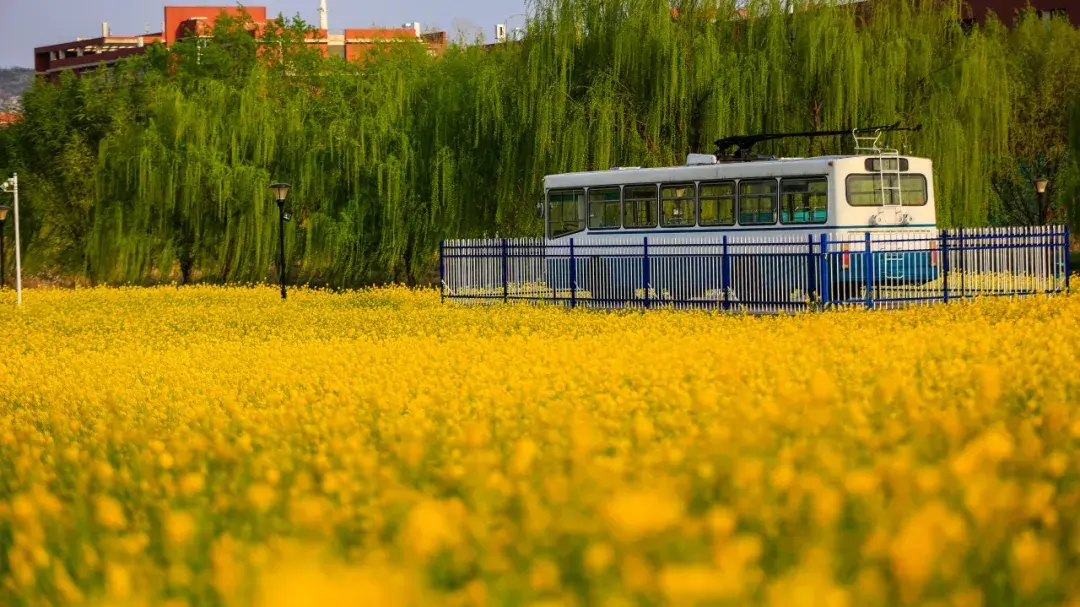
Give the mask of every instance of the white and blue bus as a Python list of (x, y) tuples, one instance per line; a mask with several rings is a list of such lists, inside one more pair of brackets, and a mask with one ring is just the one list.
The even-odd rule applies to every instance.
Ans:
[[(545, 199), (542, 207), (547, 245), (553, 249), (567, 246), (572, 238), (577, 248), (578, 284), (588, 290), (590, 281), (617, 286), (622, 282), (639, 282), (640, 262), (621, 261), (599, 247), (642, 240), (689, 245), (713, 245), (725, 239), (797, 242), (801, 238), (824, 238), (835, 246), (827, 251), (862, 251), (861, 242), (874, 234), (874, 253), (870, 256), (841, 254), (843, 262), (830, 270), (833, 288), (861, 283), (866, 275), (864, 259), (871, 258), (876, 278), (896, 284), (923, 284), (938, 278), (936, 250), (930, 250), (937, 236), (932, 161), (873, 148), (869, 154), (720, 162), (715, 155), (691, 154), (685, 166), (650, 168), (620, 167), (609, 170), (549, 175), (544, 180)], [(911, 251), (912, 247), (888, 247), (887, 238), (918, 239), (921, 234), (927, 237), (926, 251)], [(677, 280), (680, 271), (673, 265), (666, 282), (689, 285), (689, 290), (678, 297), (701, 297), (704, 286)], [(600, 267), (590, 257), (590, 251), (606, 252)], [(553, 276), (569, 276), (555, 265), (548, 272)], [(664, 286), (665, 277), (658, 273), (655, 286)]]

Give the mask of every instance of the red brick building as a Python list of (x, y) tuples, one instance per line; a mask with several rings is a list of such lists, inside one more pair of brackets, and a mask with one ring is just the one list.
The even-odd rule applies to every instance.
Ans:
[[(1019, 12), (1032, 8), (1043, 18), (1048, 19), (1054, 16), (1065, 16), (1075, 25), (1080, 25), (1080, 0), (966, 0), (957, 17), (960, 21), (971, 23), (978, 22), (983, 24), (992, 12), (1002, 22), (1007, 25), (1013, 25)], [(847, 0), (847, 3), (855, 5), (860, 9), (869, 9), (876, 0)], [(818, 0), (787, 0), (798, 7), (801, 3), (812, 5)], [(940, 0), (920, 0), (929, 4)]]
[(95, 38), (77, 38), (75, 41), (35, 48), (35, 70), (37, 75), (54, 80), (58, 79), (60, 72), (70, 70), (79, 73), (98, 67), (102, 64), (111, 65), (124, 58), (145, 53), (147, 45), (164, 40), (162, 33), (148, 34), (140, 36), (110, 36), (107, 24), (103, 24), (102, 36)]
[(266, 7), (254, 6), (241, 8), (237, 7), (185, 6), (166, 6), (164, 10), (163, 35), (165, 45), (170, 46), (177, 41), (190, 37), (209, 37), (214, 22), (219, 16), (226, 15), (235, 18), (241, 17), (244, 11), (248, 14), (258, 29), (267, 22)]
[[(253, 35), (259, 36), (268, 21), (265, 6), (236, 7), (216, 6), (165, 6), (162, 31), (135, 36), (112, 36), (107, 23), (102, 23), (102, 36), (94, 38), (79, 38), (74, 41), (35, 48), (35, 70), (37, 74), (55, 81), (63, 71), (70, 70), (79, 73), (105, 65), (111, 66), (121, 59), (145, 53), (147, 46), (156, 42), (169, 46), (178, 41), (192, 37), (210, 37), (214, 22), (222, 15), (237, 17), (246, 11), (254, 24)], [(423, 43), (431, 54), (441, 54), (447, 46), (446, 32), (421, 33), (418, 22), (408, 27), (390, 28), (345, 29), (343, 34), (330, 34), (326, 28), (316, 30), (307, 36), (307, 43), (319, 48), (324, 56), (336, 56), (349, 60), (361, 60), (380, 43), (417, 40)]]
[(15, 113), (4, 113), (0, 112), (0, 128), (4, 128), (16, 122), (20, 117), (20, 115)]
[(982, 23), (991, 12), (995, 13), (998, 19), (1004, 23), (1010, 25), (1014, 23), (1017, 13), (1029, 7), (1037, 11), (1039, 15), (1046, 19), (1056, 15), (1067, 17), (1073, 25), (1080, 25), (1080, 1), (1076, 0), (967, 0), (968, 5), (964, 19), (973, 19)]

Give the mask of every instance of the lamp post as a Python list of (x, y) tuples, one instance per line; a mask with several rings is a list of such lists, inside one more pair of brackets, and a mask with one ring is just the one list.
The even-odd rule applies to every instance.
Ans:
[(1039, 177), (1034, 182), (1034, 184), (1039, 201), (1038, 212), (1038, 220), (1043, 224), (1046, 220), (1046, 215), (1048, 212), (1048, 207), (1046, 203), (1047, 190), (1049, 181), (1044, 177)]
[(503, 23), (506, 23), (508, 40), (517, 41), (519, 34), (523, 34), (524, 30), (524, 27), (509, 29), (509, 24), (510, 20), (519, 17), (523, 18), (527, 23), (528, 15), (523, 13), (507, 16)]
[(281, 289), (281, 296), (284, 301), (286, 298), (285, 271), (284, 236), (285, 223), (290, 219), (289, 214), (285, 212), (285, 200), (290, 189), (290, 184), (286, 183), (275, 183), (269, 187), (274, 193), (279, 210), (279, 281)]
[[(15, 239), (15, 256), (16, 284), (17, 304), (21, 305), (22, 301), (21, 290), (21, 262), (20, 239), (19, 216), (18, 176), (15, 173), (12, 177), (0, 184), (0, 192), (12, 193), (13, 197), (13, 207)], [(0, 223), (0, 234), (2, 234), (2, 223)], [(4, 214), (6, 220), (6, 211)]]
[(3, 289), (6, 285), (5, 274), (4, 276), (5, 268), (4, 230), (8, 211), (9, 213), (9, 207), (0, 204), (0, 289)]

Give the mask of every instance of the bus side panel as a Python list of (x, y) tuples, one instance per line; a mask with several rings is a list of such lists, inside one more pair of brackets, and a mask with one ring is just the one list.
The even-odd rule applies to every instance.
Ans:
[[(872, 262), (872, 285), (877, 286), (920, 286), (938, 280), (940, 274), (935, 252), (927, 250), (919, 251), (872, 251), (870, 255)], [(830, 274), (835, 284), (847, 285), (841, 292), (849, 291), (852, 298), (862, 297), (855, 292), (866, 285), (866, 251), (834, 252), (829, 254)]]
[(644, 271), (642, 258), (634, 255), (593, 256), (586, 262), (585, 275), (585, 284), (592, 299), (608, 307), (617, 304), (622, 304), (637, 299), (643, 282)]
[(690, 253), (671, 253), (650, 257), (650, 283), (652, 287), (650, 297), (683, 302), (695, 300), (718, 299), (723, 285), (722, 268), (722, 258), (716, 254), (709, 254), (703, 250), (695, 250)]

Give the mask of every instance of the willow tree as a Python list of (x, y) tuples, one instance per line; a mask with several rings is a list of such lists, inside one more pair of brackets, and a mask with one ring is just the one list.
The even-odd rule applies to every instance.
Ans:
[[(602, 167), (618, 163), (655, 164), (678, 162), (687, 151), (711, 151), (711, 141), (726, 135), (772, 131), (830, 130), (898, 121), (925, 126), (921, 133), (892, 143), (937, 160), (939, 219), (944, 223), (985, 223), (989, 184), (970, 175), (984, 175), (1007, 144), (1010, 99), (1005, 67), (1009, 58), (999, 26), (964, 33), (956, 19), (959, 3), (874, 2), (871, 8), (816, 3), (812, 9), (784, 12), (778, 2), (753, 2), (740, 8), (733, 2), (677, 1), (674, 12), (665, 0), (627, 0), (620, 2), (553, 0), (541, 3), (529, 57), (530, 113), (535, 126), (537, 167), (549, 171)], [(823, 150), (801, 141), (775, 143), (772, 151), (782, 154), (804, 154)], [(835, 151), (852, 144), (842, 141), (823, 142)]]
[[(1074, 157), (1069, 145), (1070, 106), (1080, 90), (1080, 32), (1061, 17), (1047, 21), (1030, 11), (1021, 15), (1017, 25), (1006, 35), (1012, 58), (1008, 65), (1012, 95), (1008, 150), (999, 159), (990, 181), (997, 195), (996, 204), (991, 207), (991, 214), (998, 223), (1033, 225), (1062, 221), (1075, 191), (1077, 178)], [(1047, 204), (1041, 204), (1032, 183), (1040, 176), (1049, 180)]]
[[(290, 273), (303, 281), (339, 285), (429, 278), (441, 237), (538, 234), (541, 226), (532, 213), (545, 174), (623, 165), (681, 164), (687, 152), (709, 152), (719, 137), (745, 132), (836, 129), (901, 121), (924, 129), (886, 142), (935, 161), (939, 221), (944, 225), (983, 225), (992, 219), (990, 176), (1017, 150), (1017, 125), (1027, 98), (1018, 77), (1024, 63), (1048, 52), (1026, 41), (1043, 35), (1053, 44), (1049, 59), (1078, 49), (1076, 30), (1064, 24), (1030, 34), (1014, 33), (995, 22), (966, 30), (958, 23), (959, 1), (878, 0), (867, 7), (823, 3), (786, 10), (776, 1), (707, 0), (538, 0), (524, 41), (490, 48), (453, 46), (441, 57), (431, 57), (418, 42), (390, 41), (359, 63), (320, 57), (302, 42), (309, 28), (300, 20), (276, 20), (258, 45), (250, 38), (247, 18), (221, 20), (207, 46), (188, 42), (154, 50), (115, 73), (68, 84), (76, 94), (63, 96), (37, 85), (17, 139), (16, 162), (41, 184), (30, 192), (32, 215), (70, 190), (49, 162), (64, 149), (89, 149), (91, 184), (75, 184), (89, 195), (83, 233), (66, 237), (83, 260), (60, 265), (112, 283), (180, 278), (219, 281), (263, 280), (269, 275), (276, 244), (276, 209), (265, 186), (280, 179), (294, 184), (286, 236)], [(850, 151), (850, 139), (777, 142), (763, 149), (782, 156)], [(1047, 106), (1060, 125), (1066, 110)]]

